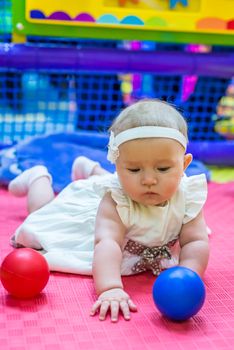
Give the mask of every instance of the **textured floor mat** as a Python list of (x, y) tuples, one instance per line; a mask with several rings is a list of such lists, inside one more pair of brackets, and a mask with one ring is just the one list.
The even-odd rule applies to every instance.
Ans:
[[(154, 277), (147, 273), (137, 276), (123, 278), (126, 289), (138, 306), (138, 312), (133, 314), (131, 321), (127, 322), (121, 318), (117, 324), (113, 324), (108, 320), (104, 322), (100, 322), (97, 317), (89, 317), (89, 310), (94, 298), (92, 278), (59, 273), (52, 273), (49, 282), (41, 295), (32, 300), (18, 300), (9, 296), (0, 285), (0, 349), (9, 350), (89, 350), (93, 349), (110, 350), (127, 349), (142, 350), (164, 350), (168, 349), (179, 350), (228, 349), (233, 350), (234, 346), (234, 230), (233, 226), (234, 200), (234, 182), (225, 184), (210, 183), (208, 200), (205, 209), (205, 215), (212, 232), (210, 239), (211, 255), (209, 266), (205, 276), (205, 282), (207, 289), (207, 297), (203, 308), (198, 314), (188, 321), (180, 323), (174, 323), (161, 316), (154, 306), (151, 293)], [(25, 199), (14, 198), (4, 190), (0, 190), (0, 216), (1, 238), (0, 253), (1, 261), (12, 249), (9, 244), (9, 239), (14, 230), (26, 215)]]

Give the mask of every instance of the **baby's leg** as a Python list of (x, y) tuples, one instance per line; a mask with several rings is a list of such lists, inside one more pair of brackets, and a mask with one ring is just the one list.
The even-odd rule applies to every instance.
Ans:
[(72, 172), (71, 177), (73, 182), (74, 181), (80, 179), (86, 179), (94, 175), (104, 175), (109, 173), (108, 171), (101, 167), (99, 163), (87, 158), (88, 157), (81, 156), (77, 157), (73, 163), (72, 168)]
[(52, 181), (52, 177), (48, 172), (47, 168), (39, 165), (26, 170), (9, 183), (8, 190), (14, 195), (20, 197), (27, 196), (27, 204), (29, 213), (30, 213), (40, 208), (51, 201), (54, 197), (54, 192), (51, 185)]
[(54, 199), (55, 195), (52, 187), (50, 178), (47, 176), (42, 176), (33, 181), (29, 187), (27, 198), (27, 202), (28, 212), (30, 213), (42, 207)]

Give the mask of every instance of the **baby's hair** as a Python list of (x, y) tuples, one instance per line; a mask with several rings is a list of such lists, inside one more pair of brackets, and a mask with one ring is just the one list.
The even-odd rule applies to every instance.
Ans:
[(143, 126), (155, 126), (166, 127), (176, 129), (180, 131), (185, 137), (188, 141), (187, 128), (187, 124), (185, 120), (181, 114), (171, 105), (166, 102), (155, 99), (143, 99), (131, 105), (126, 108), (117, 116), (109, 130), (113, 132), (115, 136), (121, 132), (133, 128)]

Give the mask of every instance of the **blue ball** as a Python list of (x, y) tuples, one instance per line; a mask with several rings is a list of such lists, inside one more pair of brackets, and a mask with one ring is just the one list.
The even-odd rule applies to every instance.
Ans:
[(157, 278), (153, 286), (153, 298), (156, 306), (161, 313), (168, 318), (175, 321), (184, 321), (197, 314), (203, 305), (205, 300), (205, 286), (202, 280), (197, 273), (188, 268), (177, 266), (163, 271)]

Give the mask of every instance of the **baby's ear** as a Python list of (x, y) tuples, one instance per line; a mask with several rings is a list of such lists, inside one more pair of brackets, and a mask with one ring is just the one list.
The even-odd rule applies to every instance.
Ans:
[(188, 153), (184, 155), (184, 171), (185, 171), (192, 161), (193, 159), (193, 157), (191, 153)]

